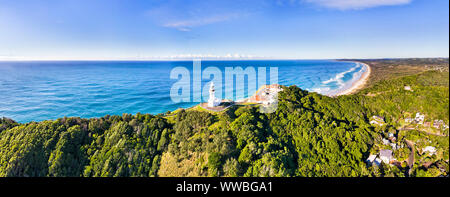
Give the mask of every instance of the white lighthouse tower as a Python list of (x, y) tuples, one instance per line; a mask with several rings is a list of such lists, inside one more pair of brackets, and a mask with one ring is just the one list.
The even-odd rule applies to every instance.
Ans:
[(209, 94), (208, 107), (215, 107), (220, 105), (221, 101), (221, 100), (215, 97), (215, 89), (214, 84), (215, 83), (211, 82), (210, 87)]

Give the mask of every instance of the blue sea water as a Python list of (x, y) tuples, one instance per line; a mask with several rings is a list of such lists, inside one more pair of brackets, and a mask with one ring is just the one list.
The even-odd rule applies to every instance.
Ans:
[[(0, 117), (8, 117), (20, 122), (40, 121), (50, 119), (56, 119), (64, 116), (89, 118), (107, 115), (120, 115), (124, 113), (147, 113), (156, 114), (196, 105), (199, 102), (192, 102), (174, 103), (170, 97), (170, 89), (177, 79), (170, 79), (170, 71), (176, 67), (184, 67), (192, 71), (193, 65), (192, 61), (53, 61), (28, 61), (18, 62), (0, 62)], [(202, 61), (202, 68), (213, 66), (225, 71), (225, 67), (261, 67), (278, 67), (278, 83), (284, 85), (296, 85), (303, 89), (328, 95), (332, 95), (344, 89), (349, 88), (354, 81), (359, 79), (365, 68), (360, 63), (326, 60), (247, 60), (245, 61)], [(209, 81), (202, 81), (202, 87)], [(254, 92), (245, 92), (246, 96)], [(241, 99), (235, 97), (227, 99)]]

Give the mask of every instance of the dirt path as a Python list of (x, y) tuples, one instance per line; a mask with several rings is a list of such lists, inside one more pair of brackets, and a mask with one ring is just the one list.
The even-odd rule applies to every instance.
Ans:
[(411, 149), (411, 151), (408, 158), (407, 163), (409, 167), (409, 171), (408, 174), (411, 174), (411, 170), (414, 164), (415, 156), (415, 147), (414, 143), (410, 141), (405, 139), (405, 141), (410, 149)]

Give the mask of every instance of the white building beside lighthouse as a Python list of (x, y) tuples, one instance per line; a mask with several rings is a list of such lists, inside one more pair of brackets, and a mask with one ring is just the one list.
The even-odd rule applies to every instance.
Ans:
[(210, 85), (209, 96), (208, 103), (208, 107), (215, 107), (220, 105), (221, 104), (221, 100), (215, 97), (215, 89), (214, 84), (212, 81)]

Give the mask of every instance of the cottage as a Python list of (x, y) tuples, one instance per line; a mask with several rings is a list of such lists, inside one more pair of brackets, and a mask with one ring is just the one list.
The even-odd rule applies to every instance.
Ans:
[(433, 125), (433, 127), (438, 129), (444, 124), (443, 120), (434, 120)]
[(411, 123), (415, 120), (412, 118), (405, 118), (405, 122), (407, 123)]
[(434, 122), (433, 125), (434, 128), (439, 129), (441, 126), (441, 124)]
[(372, 116), (372, 121), (371, 119), (370, 124), (382, 126), (385, 124), (384, 117), (380, 116), (379, 116), (375, 115), (377, 116)]
[(266, 98), (263, 102), (263, 104), (268, 105), (272, 104), (277, 102), (277, 98), (278, 92), (282, 91), (281, 87), (277, 84), (273, 84), (271, 85), (267, 85), (265, 88), (264, 93)]
[(431, 122), (426, 122), (422, 125), (425, 127), (430, 127), (431, 126)]
[(389, 164), (392, 159), (393, 159), (392, 152), (391, 150), (390, 150), (385, 149), (381, 150), (379, 154), (380, 158), (384, 163)]
[(273, 84), (269, 85), (265, 85), (260, 88), (254, 95), (249, 98), (249, 102), (253, 102), (262, 104), (267, 105), (269, 105), (277, 102), (278, 100), (278, 93), (283, 90), (282, 89), (280, 85), (276, 84)]
[(380, 122), (384, 122), (384, 117), (375, 115), (376, 116), (372, 116), (373, 119)]
[(404, 89), (408, 91), (413, 91), (410, 86), (405, 86)]
[(436, 148), (432, 146), (427, 146), (421, 150), (424, 152), (428, 152), (431, 156), (432, 155), (436, 153)]
[(423, 124), (424, 118), (425, 120), (425, 115), (424, 115), (419, 112), (416, 113), (415, 122), (416, 120), (419, 124)]
[(382, 141), (384, 145), (389, 145), (390, 144), (389, 140), (388, 140), (384, 138), (383, 137)]
[(378, 155), (369, 155), (368, 159), (366, 161), (369, 163), (373, 163), (377, 156)]
[(374, 165), (375, 163), (378, 167), (381, 163), (383, 161), (379, 158), (376, 158), (374, 162)]
[[(378, 125), (380, 124), (376, 121), (372, 120), (371, 122), (370, 120), (370, 124), (374, 125)], [(382, 126), (382, 125), (383, 124), (379, 125)]]

